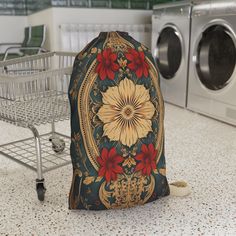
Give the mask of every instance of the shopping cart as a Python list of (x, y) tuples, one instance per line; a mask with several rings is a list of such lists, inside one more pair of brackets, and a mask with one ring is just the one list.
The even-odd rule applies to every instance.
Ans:
[[(29, 128), (33, 132), (33, 137), (5, 144), (0, 146), (0, 154), (5, 156), (37, 172), (36, 187), (37, 194), (40, 201), (44, 200), (45, 191), (43, 173), (70, 163), (69, 147), (70, 139), (68, 136), (59, 133), (55, 131), (55, 122), (69, 119), (70, 109), (67, 96), (67, 92), (74, 59), (76, 55), (75, 53), (57, 52), (50, 52), (39, 55), (30, 56), (22, 58), (9, 60), (4, 62), (0, 62), (0, 120), (25, 128)], [(39, 135), (36, 126), (51, 123), (52, 129), (50, 133)]]

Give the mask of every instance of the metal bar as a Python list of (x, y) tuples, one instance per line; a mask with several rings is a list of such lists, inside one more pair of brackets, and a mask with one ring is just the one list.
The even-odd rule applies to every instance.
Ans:
[(37, 171), (36, 168), (33, 167), (15, 158), (1, 151), (0, 150), (0, 154), (5, 156), (10, 159), (18, 163), (19, 164), (20, 164), (34, 171)]
[(36, 153), (37, 163), (37, 179), (41, 180), (43, 179), (42, 164), (42, 163), (41, 146), (39, 133), (38, 132), (36, 128), (34, 126), (30, 125), (28, 127), (33, 133), (35, 140)]
[(27, 141), (32, 139), (32, 137), (28, 138), (16, 141), (11, 142), (6, 144), (0, 145), (0, 148), (8, 145), (12, 145), (16, 143), (21, 142)]
[[(55, 52), (36, 55), (23, 58), (0, 62), (0, 81), (1, 85), (0, 90), (1, 95), (0, 104), (0, 120), (19, 126), (30, 129), (34, 136), (5, 144), (0, 145), (0, 154), (1, 154), (32, 170), (37, 172), (37, 179), (43, 180), (43, 173), (71, 163), (69, 159), (69, 153), (70, 137), (55, 131), (55, 122), (57, 121), (69, 119), (69, 105), (66, 91), (69, 84), (65, 85), (62, 78), (66, 75), (70, 75), (72, 71), (72, 62), (77, 53), (68, 53), (62, 52), (54, 53)], [(57, 135), (64, 138), (67, 146), (63, 153), (59, 154), (54, 153), (51, 145), (48, 141), (49, 135)], [(40, 135), (34, 126), (51, 122), (52, 126), (52, 132)], [(62, 68), (54, 69), (50, 66), (55, 66), (51, 62), (53, 56), (62, 57)]]
[(55, 124), (54, 119), (51, 124), (52, 130), (52, 135), (55, 135)]
[[(36, 164), (37, 160), (33, 159), (35, 158), (35, 151), (30, 151), (33, 149), (35, 150), (34, 139), (33, 137), (25, 139), (16, 141), (6, 144), (0, 146), (0, 149), (4, 149), (5, 150), (0, 150), (0, 154), (1, 154), (22, 165), (36, 172), (38, 172), (36, 168), (26, 163), (31, 162)], [(54, 153), (50, 147), (50, 151), (44, 150), (43, 149), (42, 157), (42, 161), (46, 160), (48, 163), (53, 164), (53, 166), (48, 168), (47, 167), (44, 163), (43, 161), (42, 165), (43, 169), (43, 173), (47, 172), (51, 170), (56, 169), (60, 167), (68, 164), (71, 163), (71, 160), (67, 160), (66, 157), (67, 155), (69, 158), (69, 146), (68, 146), (66, 151), (64, 155)], [(43, 142), (42, 145), (44, 148), (47, 147), (49, 148), (51, 145), (48, 141), (47, 145), (48, 137), (53, 133), (50, 133), (52, 132), (41, 135), (40, 137)], [(69, 141), (70, 139), (70, 137), (64, 134), (63, 134), (56, 132), (54, 133), (59, 136), (64, 138)], [(9, 146), (14, 146), (9, 151), (11, 154), (5, 152), (9, 149), (6, 148)], [(26, 152), (27, 153), (33, 154), (29, 156), (25, 156)], [(21, 158), (20, 160), (14, 157), (14, 155)], [(56, 160), (60, 160), (61, 163), (57, 163), (58, 161)], [(25, 153), (19, 153), (23, 151), (25, 151)], [(51, 160), (50, 157), (55, 157)], [(25, 159), (28, 162), (24, 162)], [(67, 141), (68, 145), (70, 144)], [(28, 141), (33, 141), (31, 142)]]
[(45, 173), (52, 170), (56, 169), (60, 167), (65, 166), (71, 163), (71, 161), (66, 161), (68, 162), (65, 162), (54, 167), (51, 167), (44, 170), (44, 174)]
[(64, 134), (56, 132), (54, 133), (56, 134), (63, 137), (71, 139), (69, 138), (71, 137)]

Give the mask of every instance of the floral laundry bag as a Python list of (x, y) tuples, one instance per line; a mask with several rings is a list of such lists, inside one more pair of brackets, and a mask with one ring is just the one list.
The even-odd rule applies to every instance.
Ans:
[(167, 196), (170, 192), (166, 176), (166, 170), (164, 150), (164, 130), (163, 126), (164, 106), (159, 84), (158, 72), (151, 54), (147, 48), (124, 32), (102, 32), (99, 36), (89, 43), (85, 49), (76, 57), (70, 83), (69, 93), (71, 108), (71, 156), (73, 167), (73, 177), (69, 199), (69, 209), (84, 209), (99, 210), (115, 208), (124, 208), (153, 201), (163, 196)]

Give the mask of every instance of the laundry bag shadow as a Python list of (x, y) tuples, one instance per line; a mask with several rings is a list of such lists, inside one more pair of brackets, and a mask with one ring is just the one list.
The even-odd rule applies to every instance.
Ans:
[(166, 176), (166, 168), (164, 150), (164, 128), (163, 124), (164, 114), (164, 105), (159, 83), (159, 74), (154, 60), (149, 50), (143, 45), (124, 32), (102, 32), (79, 53), (75, 60), (69, 88), (69, 94), (71, 109), (71, 156), (73, 167), (73, 175), (69, 199), (69, 209), (78, 209), (101, 210), (107, 209), (131, 207), (153, 201), (161, 197), (169, 195), (170, 191)]

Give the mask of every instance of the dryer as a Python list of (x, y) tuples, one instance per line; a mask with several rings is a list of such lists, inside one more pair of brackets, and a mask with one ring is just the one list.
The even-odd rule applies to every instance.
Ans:
[(187, 87), (188, 69), (188, 64), (191, 20), (191, 5), (188, 0), (179, 2), (166, 4), (160, 4), (153, 7), (152, 26), (152, 52), (160, 71), (160, 81), (162, 93), (165, 101), (182, 107), (186, 106)]
[(195, 5), (192, 10), (192, 31), (191, 36), (192, 40), (190, 54), (188, 98), (187, 107), (192, 110), (231, 124), (236, 125), (236, 1), (232, 0), (216, 1), (207, 1), (203, 3)]

